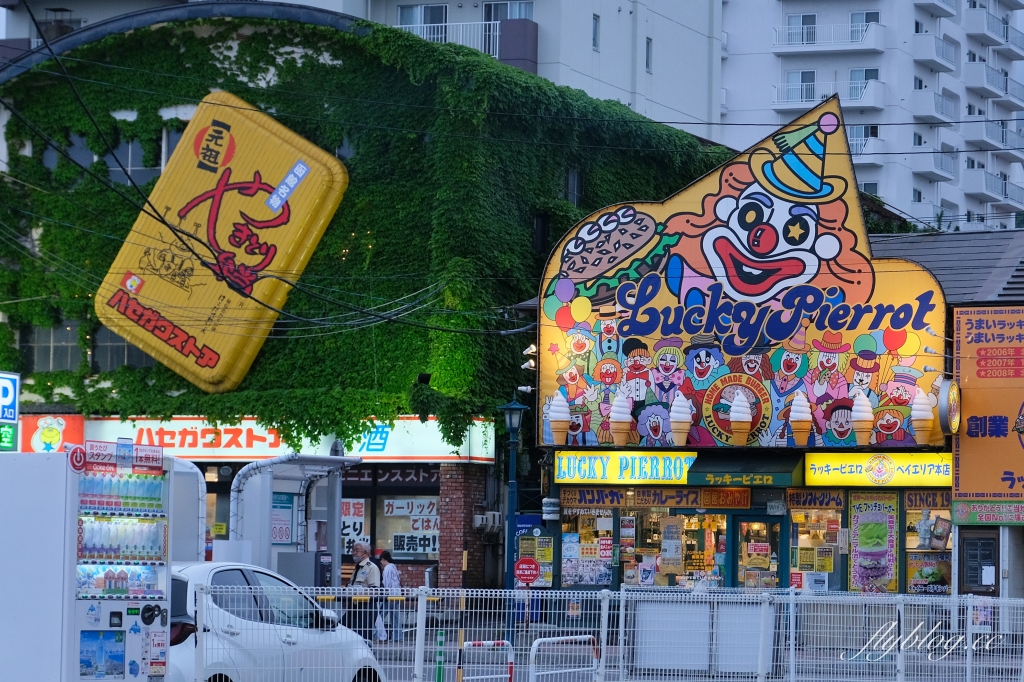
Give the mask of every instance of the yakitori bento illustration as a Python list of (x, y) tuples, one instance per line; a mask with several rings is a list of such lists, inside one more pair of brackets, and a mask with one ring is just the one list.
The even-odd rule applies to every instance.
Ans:
[[(938, 331), (945, 329), (944, 296), (934, 277), (920, 266), (904, 260), (872, 259), (839, 102), (834, 97), (661, 203), (626, 203), (599, 210), (567, 233), (550, 256), (541, 285), (539, 389), (545, 403), (568, 401), (576, 424), (587, 415), (596, 426), (583, 438), (568, 435), (566, 422), (545, 409), (539, 417), (543, 444), (687, 448), (732, 446), (777, 447), (925, 446), (942, 442), (935, 412), (943, 368)], [(850, 426), (873, 423), (872, 430)]]

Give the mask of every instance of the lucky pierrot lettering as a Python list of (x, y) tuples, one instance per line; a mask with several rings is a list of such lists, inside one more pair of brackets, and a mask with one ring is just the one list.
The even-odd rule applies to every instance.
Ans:
[(733, 302), (725, 297), (722, 283), (711, 284), (707, 289), (709, 296), (708, 303), (689, 306), (659, 307), (650, 304), (656, 300), (662, 288), (662, 277), (655, 272), (645, 276), (639, 283), (625, 282), (618, 287), (615, 300), (626, 317), (618, 327), (618, 334), (624, 338), (639, 336), (713, 333), (722, 337), (722, 350), (729, 355), (740, 356), (746, 354), (762, 337), (779, 342), (792, 337), (804, 317), (814, 318), (814, 328), (823, 331), (856, 331), (866, 322), (868, 332), (887, 326), (895, 330), (908, 328), (918, 331), (927, 328), (926, 316), (936, 308), (933, 291), (924, 291), (911, 302), (899, 305), (862, 303), (833, 305), (826, 301), (825, 292), (810, 285), (799, 285), (788, 290), (779, 300), (781, 307), (744, 301)]

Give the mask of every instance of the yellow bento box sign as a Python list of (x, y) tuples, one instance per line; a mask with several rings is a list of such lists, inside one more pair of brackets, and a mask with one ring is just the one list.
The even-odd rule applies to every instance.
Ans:
[(952, 453), (902, 453), (898, 452), (852, 453), (821, 452), (805, 454), (805, 486), (926, 487), (952, 487)]
[(285, 303), (290, 287), (300, 276), (342, 198), (348, 183), (347, 171), (338, 160), (233, 95), (221, 91), (204, 97), (163, 173), (106, 276), (94, 300), (97, 317), (106, 326), (207, 392), (227, 392), (240, 385)]

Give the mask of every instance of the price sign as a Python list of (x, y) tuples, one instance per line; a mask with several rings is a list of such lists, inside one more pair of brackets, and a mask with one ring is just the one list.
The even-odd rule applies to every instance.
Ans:
[(514, 575), (517, 580), (524, 584), (529, 585), (535, 582), (540, 578), (541, 572), (541, 568), (539, 564), (535, 559), (529, 557), (525, 557), (518, 560), (514, 566)]

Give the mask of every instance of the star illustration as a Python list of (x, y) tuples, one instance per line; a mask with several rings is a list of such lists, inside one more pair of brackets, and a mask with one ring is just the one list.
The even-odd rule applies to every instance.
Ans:
[(560, 350), (558, 344), (554, 343), (551, 343), (548, 348), (548, 350), (552, 355), (556, 355), (559, 351)]
[(798, 239), (804, 234), (804, 229), (801, 225), (799, 221), (795, 221), (786, 227), (788, 227), (788, 236), (793, 239)]

